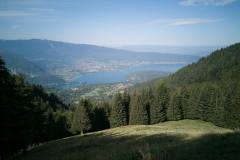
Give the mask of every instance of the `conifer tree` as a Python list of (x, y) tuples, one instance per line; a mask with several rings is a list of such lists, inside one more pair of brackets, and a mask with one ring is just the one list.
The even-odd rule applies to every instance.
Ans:
[(167, 120), (167, 109), (169, 101), (169, 91), (167, 87), (163, 84), (161, 84), (157, 89), (155, 93), (154, 101), (152, 106), (151, 107), (151, 124), (153, 124), (165, 121)]
[(216, 105), (214, 113), (214, 116), (213, 123), (219, 126), (225, 126), (225, 122), (226, 122), (225, 118), (225, 114), (224, 99), (226, 98), (222, 89), (218, 88), (216, 99), (216, 104), (214, 105)]
[(144, 125), (148, 124), (149, 120), (147, 109), (145, 105), (145, 104), (144, 100), (145, 101), (142, 96), (138, 93), (134, 92), (134, 93), (131, 98), (130, 105), (130, 119), (129, 124), (133, 125), (142, 124), (146, 124)]
[(80, 132), (82, 134), (85, 132), (90, 130), (92, 126), (91, 122), (90, 111), (90, 103), (85, 99), (81, 99), (79, 105), (76, 109), (74, 114), (72, 127), (75, 132)]
[(184, 86), (180, 88), (180, 92), (179, 95), (181, 99), (182, 113), (183, 113), (182, 115), (182, 119), (183, 119), (187, 118), (189, 114), (191, 111), (189, 104), (189, 94), (187, 88)]
[(116, 127), (126, 125), (128, 124), (128, 106), (125, 106), (124, 103), (122, 96), (120, 93), (118, 93), (114, 95), (112, 104), (111, 117), (111, 122), (110, 120), (111, 127)]
[(183, 119), (183, 109), (181, 100), (181, 96), (177, 93), (173, 93), (172, 97), (171, 98), (171, 103), (167, 110), (167, 116), (168, 120), (179, 120)]
[(194, 85), (190, 87), (189, 90), (188, 107), (189, 105), (187, 113), (185, 112), (186, 113), (185, 117), (191, 119), (199, 119), (200, 117), (200, 115), (198, 109), (198, 105), (199, 93), (200, 91), (199, 86)]
[(93, 111), (91, 112), (93, 112), (92, 121), (92, 129), (93, 131), (97, 131), (105, 129), (110, 128), (110, 124), (109, 120), (110, 110), (109, 103), (105, 101), (97, 101), (94, 105)]
[(217, 91), (215, 86), (212, 84), (208, 84), (206, 91), (208, 93), (206, 93), (208, 98), (207, 99), (208, 107), (207, 120), (211, 122), (214, 122), (215, 120), (216, 115), (216, 111), (218, 106), (216, 105), (217, 95), (216, 91)]
[(210, 108), (208, 100), (209, 100), (209, 97), (207, 92), (207, 88), (204, 86), (203, 85), (200, 91), (199, 99), (198, 104), (198, 110), (200, 114), (200, 119), (206, 121), (208, 120), (209, 108)]
[(124, 91), (123, 96), (122, 94), (123, 105), (126, 111), (127, 119), (127, 124), (129, 124), (129, 110), (130, 100), (130, 96), (128, 92)]
[(150, 124), (151, 120), (151, 113), (150, 115), (151, 110), (152, 106), (153, 108), (154, 96), (152, 92), (152, 89), (150, 88), (144, 88), (142, 91), (141, 98), (143, 102), (144, 108), (145, 110), (146, 108), (147, 113), (148, 123), (146, 124)]

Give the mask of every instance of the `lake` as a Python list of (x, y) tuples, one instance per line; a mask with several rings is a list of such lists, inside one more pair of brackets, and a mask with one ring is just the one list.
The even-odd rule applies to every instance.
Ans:
[(113, 83), (126, 82), (126, 78), (129, 74), (140, 71), (155, 71), (170, 72), (174, 72), (186, 65), (184, 64), (145, 64), (147, 65), (143, 65), (125, 68), (126, 69), (121, 69), (113, 71), (102, 71), (98, 72), (90, 73), (83, 74), (75, 77), (72, 82), (59, 86), (57, 87), (64, 88), (70, 88), (79, 86), (79, 85), (84, 83), (91, 84), (109, 83)]

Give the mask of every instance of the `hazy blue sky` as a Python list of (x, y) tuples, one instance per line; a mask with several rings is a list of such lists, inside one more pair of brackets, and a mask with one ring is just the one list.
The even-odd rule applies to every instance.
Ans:
[(240, 1), (236, 0), (0, 0), (0, 39), (26, 39), (35, 38), (56, 40), (80, 43), (86, 43), (102, 45), (129, 45), (133, 44), (172, 45), (224, 45), (240, 41)]

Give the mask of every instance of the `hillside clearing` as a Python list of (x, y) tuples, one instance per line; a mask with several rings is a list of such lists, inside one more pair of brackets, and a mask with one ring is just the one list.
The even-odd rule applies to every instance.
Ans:
[(153, 159), (220, 159), (239, 159), (240, 155), (239, 151), (240, 143), (240, 138), (239, 134), (231, 130), (219, 127), (216, 126), (210, 123), (196, 120), (184, 120), (180, 121), (173, 121), (152, 125), (136, 125), (120, 127), (97, 132), (89, 133), (82, 136), (78, 135), (50, 142), (35, 148), (17, 158), (20, 160), (64, 160), (105, 159)]

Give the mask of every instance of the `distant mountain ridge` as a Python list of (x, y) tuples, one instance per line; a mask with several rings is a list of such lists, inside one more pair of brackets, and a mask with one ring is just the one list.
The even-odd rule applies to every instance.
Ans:
[(46, 84), (51, 83), (63, 83), (72, 79), (73, 77), (85, 72), (108, 70), (142, 64), (156, 63), (171, 64), (188, 64), (194, 62), (200, 58), (198, 56), (184, 55), (163, 53), (147, 52), (136, 52), (93, 45), (85, 44), (75, 44), (49, 40), (32, 39), (28, 40), (0, 40), (0, 55), (5, 59), (10, 70), (16, 71), (28, 76), (27, 80), (34, 83)]
[(39, 56), (46, 58), (65, 58), (69, 59), (80, 58), (96, 58), (102, 60), (107, 60), (112, 59), (117, 60), (126, 59), (126, 57), (136, 60), (136, 59), (141, 60), (153, 60), (157, 58), (164, 61), (168, 60), (169, 61), (176, 61), (176, 60), (180, 61), (187, 62), (198, 59), (198, 56), (183, 55), (163, 53), (147, 52), (137, 52), (110, 48), (93, 45), (85, 44), (75, 44), (63, 42), (47, 40), (33, 39), (29, 40), (0, 40), (0, 50), (15, 53), (30, 59), (39, 58)]

